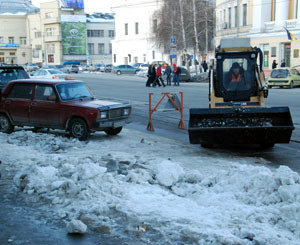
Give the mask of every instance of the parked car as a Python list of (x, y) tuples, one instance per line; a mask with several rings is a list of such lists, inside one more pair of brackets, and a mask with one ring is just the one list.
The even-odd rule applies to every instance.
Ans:
[(31, 78), (40, 79), (65, 79), (67, 76), (68, 75), (59, 70), (55, 69), (40, 69), (36, 71), (31, 75)]
[(37, 64), (33, 63), (27, 63), (26, 65), (25, 63), (25, 68), (27, 72), (32, 72), (38, 70), (40, 68)]
[(44, 65), (46, 66), (42, 66), (42, 69), (57, 69), (56, 65)]
[(181, 72), (181, 74), (179, 76), (179, 80), (183, 82), (189, 82), (193, 79), (192, 78), (189, 71), (184, 67), (180, 66)]
[(277, 68), (272, 71), (267, 81), (268, 87), (271, 88), (275, 86), (292, 88), (295, 86), (299, 86), (300, 84), (300, 75), (298, 71), (294, 68), (284, 67), (286, 68)]
[(79, 72), (79, 68), (78, 65), (65, 65), (61, 70), (66, 73), (77, 73)]
[(105, 64), (105, 68), (104, 71), (107, 72), (111, 72), (112, 71), (113, 65), (111, 64), (107, 64), (106, 66)]
[(123, 103), (106, 100), (97, 100), (91, 93), (87, 86), (82, 81), (48, 80), (36, 80), (29, 79), (25, 80), (17, 80), (10, 82), (0, 97), (0, 132), (7, 133), (13, 132), (15, 126), (30, 126), (42, 128), (62, 129), (68, 131), (72, 136), (81, 140), (86, 140), (91, 132), (102, 131), (109, 135), (115, 135), (120, 133), (128, 118), (131, 112), (131, 108), (130, 104)]
[(118, 65), (120, 66), (115, 66), (112, 70), (112, 72), (118, 74), (116, 75), (127, 74), (135, 74), (139, 71), (141, 70), (139, 68), (135, 68), (129, 65)]
[(95, 70), (98, 71), (104, 72), (105, 65), (103, 64), (96, 64), (95, 66)]
[(18, 79), (25, 79), (29, 78), (29, 76), (28, 74), (22, 66), (10, 65), (6, 65), (4, 66), (0, 66), (0, 89), (4, 89), (10, 81)]
[(56, 68), (54, 69), (62, 70), (64, 67), (64, 65), (55, 65)]

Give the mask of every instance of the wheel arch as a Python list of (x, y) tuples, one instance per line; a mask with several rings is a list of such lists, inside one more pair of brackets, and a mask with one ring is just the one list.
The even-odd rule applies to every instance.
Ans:
[(70, 122), (74, 119), (78, 118), (84, 120), (88, 127), (88, 128), (90, 132), (91, 125), (90, 125), (88, 120), (84, 117), (79, 115), (73, 115), (67, 119), (65, 123), (65, 130), (69, 130), (70, 128)]

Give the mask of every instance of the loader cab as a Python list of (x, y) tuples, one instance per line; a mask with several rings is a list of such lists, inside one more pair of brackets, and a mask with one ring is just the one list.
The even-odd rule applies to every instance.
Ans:
[(257, 96), (258, 91), (258, 87), (255, 74), (257, 53), (253, 52), (216, 52), (216, 59), (217, 62), (216, 67), (216, 81), (219, 81), (215, 85), (215, 93), (216, 97), (222, 97), (224, 100), (224, 102), (235, 101), (250, 101), (251, 96)]

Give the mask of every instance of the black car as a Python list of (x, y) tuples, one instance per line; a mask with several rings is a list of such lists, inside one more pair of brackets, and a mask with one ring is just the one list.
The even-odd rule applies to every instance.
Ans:
[(4, 66), (0, 66), (0, 89), (4, 89), (8, 83), (9, 82), (13, 80), (20, 79), (28, 79), (29, 77), (28, 73), (25, 70), (22, 66), (12, 65), (8, 65)]

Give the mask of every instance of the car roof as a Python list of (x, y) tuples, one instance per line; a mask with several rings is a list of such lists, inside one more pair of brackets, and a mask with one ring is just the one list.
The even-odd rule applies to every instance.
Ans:
[(47, 79), (21, 79), (17, 80), (14, 80), (9, 83), (15, 83), (19, 82), (26, 83), (35, 83), (48, 84), (52, 84), (56, 85), (57, 84), (74, 83), (83, 83), (82, 81), (76, 80), (61, 80), (63, 79), (59, 80)]

